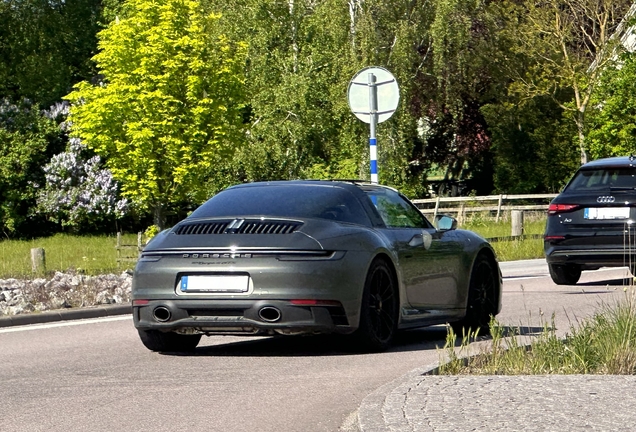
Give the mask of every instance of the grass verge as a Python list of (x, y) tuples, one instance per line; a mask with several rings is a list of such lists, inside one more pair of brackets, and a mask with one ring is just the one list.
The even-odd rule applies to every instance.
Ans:
[(550, 323), (544, 323), (542, 332), (534, 338), (530, 345), (522, 344), (517, 336), (521, 332), (507, 330), (495, 320), (491, 321), (490, 329), (492, 340), (487, 352), (482, 352), (468, 357), (470, 342), (477, 339), (478, 334), (471, 334), (463, 338), (456, 349), (457, 337), (450, 329), (442, 353), (449, 360), (439, 367), (439, 374), (517, 375), (540, 374), (609, 374), (632, 375), (636, 373), (636, 298), (631, 294), (624, 300), (611, 305), (603, 304), (591, 318), (571, 324), (570, 332), (563, 339), (556, 336), (553, 316)]
[[(544, 258), (543, 239), (527, 239), (525, 240), (513, 240), (509, 241), (493, 242), (492, 245), (497, 255), (498, 261), (509, 261), (540, 258)], [(491, 218), (483, 217), (477, 214), (463, 224), (461, 228), (473, 231), (485, 238), (490, 238), (510, 236), (512, 227), (509, 219), (504, 218), (498, 222), (494, 222)], [(542, 213), (529, 213), (524, 222), (524, 234), (528, 235), (539, 234), (543, 234), (546, 222), (546, 216), (543, 211)]]
[[(56, 271), (71, 271), (92, 275), (119, 272), (134, 266), (134, 262), (117, 263), (116, 236), (79, 236), (64, 234), (58, 234), (54, 236), (30, 240), (0, 240), (0, 278), (10, 278), (33, 277), (30, 254), (31, 248), (44, 248), (46, 260), (46, 273), (50, 274)], [(123, 236), (122, 243), (127, 244), (137, 244), (137, 235), (131, 234)]]

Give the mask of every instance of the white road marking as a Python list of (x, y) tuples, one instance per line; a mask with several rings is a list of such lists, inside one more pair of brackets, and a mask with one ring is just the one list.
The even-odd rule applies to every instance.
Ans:
[(518, 280), (533, 279), (542, 278), (547, 276), (549, 275), (541, 275), (539, 276), (516, 276), (508, 277), (504, 276), (503, 279), (507, 281)]
[(123, 316), (109, 317), (102, 318), (65, 321), (43, 324), (36, 324), (4, 328), (0, 328), (0, 333), (7, 333), (24, 331), (46, 329), (60, 327), (73, 326), (91, 324), (117, 321), (132, 320), (132, 316), (128, 315)]

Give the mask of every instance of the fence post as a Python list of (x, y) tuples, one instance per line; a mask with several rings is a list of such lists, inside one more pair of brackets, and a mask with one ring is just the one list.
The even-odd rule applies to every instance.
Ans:
[(458, 221), (458, 225), (461, 226), (462, 226), (464, 222), (465, 212), (465, 204), (466, 203), (462, 202), (461, 203), (457, 219)]
[(45, 250), (42, 248), (32, 248), (31, 250), (32, 272), (37, 274), (44, 273), (46, 269), (45, 264)]
[(503, 199), (503, 195), (501, 194), (499, 195), (497, 211), (496, 216), (496, 222), (498, 223), (499, 221), (501, 209)]
[(438, 195), (437, 197), (434, 211), (433, 220), (435, 220), (436, 215), (437, 217), (440, 202), (440, 198)]
[(517, 210), (513, 210), (511, 213), (512, 228), (511, 235), (513, 237), (519, 237), (523, 235), (523, 211)]

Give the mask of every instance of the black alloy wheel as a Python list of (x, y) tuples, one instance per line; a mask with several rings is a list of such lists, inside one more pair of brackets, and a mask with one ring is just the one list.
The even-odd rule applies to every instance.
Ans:
[(372, 264), (366, 278), (361, 307), (359, 328), (354, 334), (362, 348), (369, 351), (381, 351), (387, 349), (390, 345), (397, 329), (397, 322), (399, 299), (396, 282), (389, 265), (383, 260), (376, 260)]
[(201, 339), (202, 335), (184, 335), (171, 332), (162, 332), (154, 330), (138, 330), (139, 335), (142, 342), (149, 350), (161, 352), (193, 352)]
[(496, 267), (492, 260), (484, 255), (478, 256), (472, 269), (468, 295), (466, 314), (462, 320), (451, 324), (456, 334), (460, 336), (467, 335), (471, 332), (479, 331), (481, 335), (489, 332), (489, 324), (492, 316), (496, 315), (498, 298), (497, 300), (496, 296), (499, 280)]
[(558, 285), (575, 285), (580, 278), (582, 270), (580, 266), (571, 264), (566, 264), (562, 265), (558, 264), (548, 264), (549, 270), (550, 275), (554, 283)]

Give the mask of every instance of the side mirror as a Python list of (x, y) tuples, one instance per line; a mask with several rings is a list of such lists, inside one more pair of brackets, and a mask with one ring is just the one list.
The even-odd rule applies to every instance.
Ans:
[(446, 231), (453, 230), (457, 228), (457, 220), (451, 216), (445, 215), (436, 215), (434, 222), (435, 227), (440, 231)]

